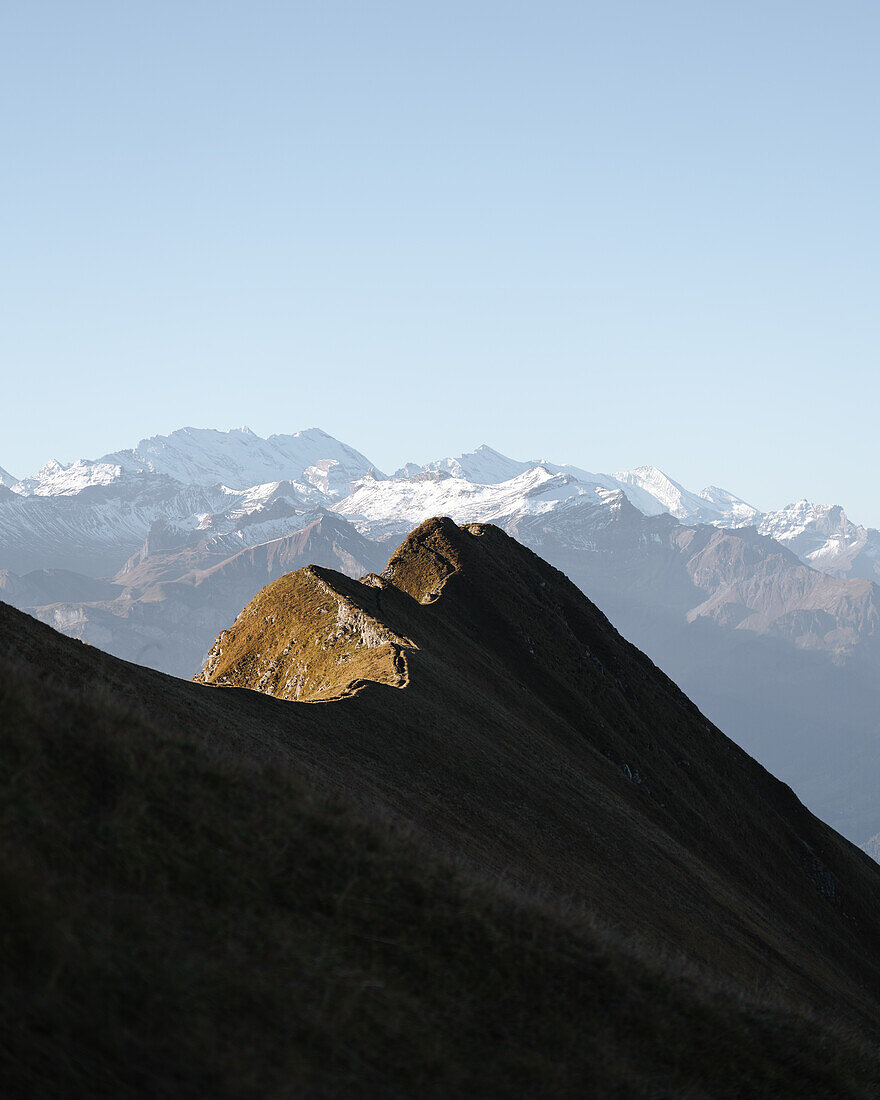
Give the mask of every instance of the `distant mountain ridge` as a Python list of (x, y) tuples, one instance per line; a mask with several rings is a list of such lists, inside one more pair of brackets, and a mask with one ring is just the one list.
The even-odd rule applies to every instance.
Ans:
[[(0, 497), (0, 568), (71, 567), (64, 557), (61, 534), (68, 528), (72, 546), (89, 545), (80, 528), (90, 529), (93, 542), (125, 541), (136, 530), (140, 540), (154, 520), (183, 521), (192, 525), (194, 516), (229, 512), (230, 498), (261, 486), (287, 482), (298, 499), (307, 506), (332, 506), (377, 483), (454, 479), (474, 485), (498, 486), (535, 470), (572, 479), (573, 490), (600, 498), (603, 492), (623, 491), (630, 502), (645, 515), (668, 513), (685, 523), (709, 523), (723, 527), (756, 526), (761, 532), (789, 545), (806, 563), (837, 576), (880, 576), (880, 532), (851, 522), (839, 506), (798, 502), (765, 514), (726, 489), (710, 486), (695, 493), (651, 465), (606, 475), (546, 460), (514, 460), (484, 444), (470, 452), (418, 465), (409, 462), (388, 479), (363, 453), (316, 428), (263, 438), (245, 427), (224, 431), (189, 427), (143, 440), (131, 448), (66, 464), (51, 459), (36, 474), (18, 480), (0, 467), (0, 486), (13, 492)], [(62, 511), (63, 506), (14, 510), (15, 498), (76, 498), (85, 508), (82, 522)], [(46, 542), (45, 561), (10, 561), (18, 544), (25, 555), (29, 543)], [(174, 499), (184, 486), (193, 506), (187, 514), (185, 500)], [(126, 514), (127, 524), (113, 515), (114, 508)], [(384, 494), (391, 509), (395, 491)], [(348, 503), (342, 514), (354, 513)]]
[[(271, 481), (290, 480), (310, 486), (314, 477), (319, 492), (327, 494), (326, 477), (331, 468), (351, 480), (375, 469), (366, 457), (315, 427), (288, 435), (272, 435), (264, 440), (246, 427), (224, 431), (186, 427), (165, 436), (155, 436), (140, 441), (136, 447), (107, 454), (96, 460), (81, 459), (65, 466), (52, 459), (34, 477), (22, 479), (16, 489), (24, 495), (66, 495), (77, 492), (91, 484), (106, 484), (132, 474), (160, 474), (186, 485), (222, 485), (238, 491)], [(334, 476), (329, 495), (339, 490)]]

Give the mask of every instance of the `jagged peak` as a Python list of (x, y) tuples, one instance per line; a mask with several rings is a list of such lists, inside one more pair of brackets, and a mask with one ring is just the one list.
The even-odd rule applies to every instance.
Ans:
[(458, 570), (460, 563), (458, 544), (464, 535), (464, 529), (458, 526), (450, 517), (431, 517), (418, 526), (400, 545), (391, 556), (382, 577), (404, 591), (419, 603), (430, 603), (437, 599), (448, 577)]

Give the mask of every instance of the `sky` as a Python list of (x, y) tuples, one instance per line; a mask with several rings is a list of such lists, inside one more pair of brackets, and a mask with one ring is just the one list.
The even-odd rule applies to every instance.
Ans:
[(880, 526), (876, 455), (880, 381), (880, 134), (880, 4), (869, 2), (556, 2), (245, 2), (53, 3), (0, 4), (0, 466), (24, 477), (50, 458), (94, 457), (184, 425), (227, 428), (246, 424), (261, 435), (318, 426), (359, 448), (383, 470), (488, 444), (515, 457), (546, 457), (603, 472), (652, 463), (692, 488), (721, 484), (763, 509), (803, 498), (843, 504), (855, 520)]

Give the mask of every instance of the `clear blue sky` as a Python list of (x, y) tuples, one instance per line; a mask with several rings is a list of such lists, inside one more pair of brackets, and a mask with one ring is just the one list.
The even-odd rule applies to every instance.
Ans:
[(479, 2), (243, 2), (47, 3), (29, 0), (0, 8), (0, 464), (22, 477), (50, 457), (93, 456), (179, 426), (249, 426), (262, 434), (317, 425), (359, 447), (386, 469), (487, 443), (518, 457), (545, 455), (603, 471), (652, 462), (691, 486), (723, 484), (765, 508), (804, 496), (843, 503), (855, 518), (880, 525), (876, 439), (880, 398), (880, 133), (880, 4), (869, 2)]

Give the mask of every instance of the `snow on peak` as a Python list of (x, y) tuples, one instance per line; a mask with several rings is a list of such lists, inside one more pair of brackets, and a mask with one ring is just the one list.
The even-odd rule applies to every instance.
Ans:
[(845, 536), (864, 529), (852, 523), (840, 505), (819, 505), (804, 499), (777, 510), (766, 513), (762, 518), (759, 530), (774, 537), (781, 535), (790, 538), (810, 530), (817, 534)]
[(502, 484), (536, 467), (542, 467), (551, 474), (566, 473), (586, 485), (613, 488), (619, 487), (608, 475), (595, 474), (573, 466), (556, 464), (545, 458), (525, 460), (512, 459), (486, 444), (482, 444), (473, 451), (462, 454), (455, 458), (449, 457), (433, 461), (421, 466), (414, 463), (408, 463), (397, 471), (395, 476), (412, 478), (425, 474), (444, 474), (480, 485), (495, 485)]
[(849, 520), (842, 506), (816, 504), (804, 499), (763, 515), (758, 526), (759, 533), (773, 538), (791, 550), (809, 565), (835, 576), (864, 576), (873, 579), (880, 577), (880, 532), (857, 524)]
[(422, 473), (446, 473), (455, 478), (482, 485), (501, 484), (531, 468), (533, 463), (519, 461), (509, 458), (485, 444), (481, 444), (474, 451), (461, 454), (457, 458), (449, 457), (433, 461), (421, 466), (409, 462), (397, 472), (400, 476), (412, 477)]
[(367, 477), (352, 485), (352, 494), (332, 506), (333, 510), (345, 516), (361, 530), (379, 538), (400, 536), (430, 516), (447, 515), (459, 523), (480, 522), (507, 523), (517, 518), (540, 515), (582, 500), (595, 505), (605, 504), (595, 486), (582, 484), (570, 474), (554, 472), (542, 465), (533, 465), (503, 483), (474, 483), (460, 476), (450, 476), (449, 471), (423, 470), (420, 475), (387, 479), (380, 482)]
[(623, 487), (634, 505), (648, 515), (667, 512), (683, 522), (701, 522), (736, 526), (755, 521), (761, 513), (725, 489), (711, 486), (698, 493), (691, 492), (655, 466), (641, 466), (631, 470), (615, 473), (615, 478)]
[(698, 496), (719, 511), (723, 519), (729, 521), (731, 526), (738, 526), (755, 523), (760, 519), (761, 513), (755, 508), (729, 491), (716, 486), (708, 486), (701, 490)]
[[(617, 481), (633, 492), (628, 492), (633, 503), (641, 510), (647, 514), (658, 511), (665, 511), (682, 520), (701, 511), (704, 506), (704, 501), (654, 466), (641, 466), (628, 471), (617, 472), (614, 476)], [(652, 498), (653, 504), (645, 498)]]
[(22, 496), (72, 496), (91, 486), (112, 484), (122, 476), (122, 470), (119, 465), (82, 459), (66, 465), (52, 459), (42, 467), (34, 477), (22, 479), (16, 486), (16, 491)]
[(315, 427), (289, 435), (272, 435), (265, 440), (246, 427), (223, 431), (185, 427), (165, 436), (155, 436), (141, 441), (135, 448), (106, 456), (103, 461), (115, 461), (125, 469), (165, 474), (184, 484), (205, 486), (221, 483), (240, 489), (277, 480), (303, 481), (306, 470), (323, 462), (333, 463), (337, 473), (332, 479), (331, 495), (345, 495), (349, 483), (375, 468), (364, 455)]
[(759, 514), (755, 509), (726, 490), (711, 486), (698, 494), (690, 491), (654, 466), (644, 466), (612, 475), (591, 472), (571, 465), (559, 465), (546, 459), (521, 461), (509, 458), (484, 443), (471, 452), (430, 462), (424, 465), (408, 463), (396, 472), (395, 477), (420, 480), (432, 475), (452, 477), (477, 485), (500, 485), (539, 465), (551, 474), (567, 474), (594, 493), (601, 489), (611, 492), (622, 490), (633, 505), (646, 515), (658, 515), (666, 511), (684, 522), (704, 522), (737, 526), (755, 521)]
[[(18, 543), (33, 523), (47, 524), (57, 541), (88, 545), (98, 540), (110, 556), (115, 540), (131, 541), (160, 519), (201, 530), (206, 523), (213, 529), (284, 532), (302, 516), (329, 505), (377, 537), (401, 535), (430, 515), (446, 514), (461, 522), (545, 523), (544, 515), (557, 510), (573, 545), (594, 525), (631, 507), (651, 517), (667, 513), (686, 524), (707, 523), (722, 527), (756, 526), (761, 534), (778, 539), (809, 565), (837, 575), (880, 577), (880, 533), (851, 523), (842, 508), (800, 501), (765, 516), (728, 490), (712, 485), (693, 493), (655, 466), (645, 465), (610, 475), (543, 460), (516, 460), (483, 443), (470, 452), (420, 465), (408, 463), (388, 480), (363, 454), (316, 427), (263, 439), (246, 426), (223, 431), (188, 426), (98, 458), (65, 464), (51, 459), (35, 476), (18, 481), (0, 467), (0, 487), (9, 538)], [(13, 517), (17, 497), (44, 498), (46, 509), (28, 506)]]
[(83, 459), (65, 466), (55, 459), (45, 464), (35, 476), (13, 483), (20, 496), (71, 496), (92, 486), (117, 486), (121, 495), (133, 497), (144, 493), (146, 484), (168, 479), (181, 486), (204, 488), (226, 485), (237, 491), (272, 482), (293, 481), (301, 492), (319, 503), (346, 496), (350, 483), (370, 473), (377, 478), (384, 477), (364, 455), (315, 427), (289, 435), (274, 435), (265, 440), (245, 426), (227, 431), (185, 427), (166, 435), (157, 435), (140, 441), (137, 446), (108, 454), (96, 460)]

